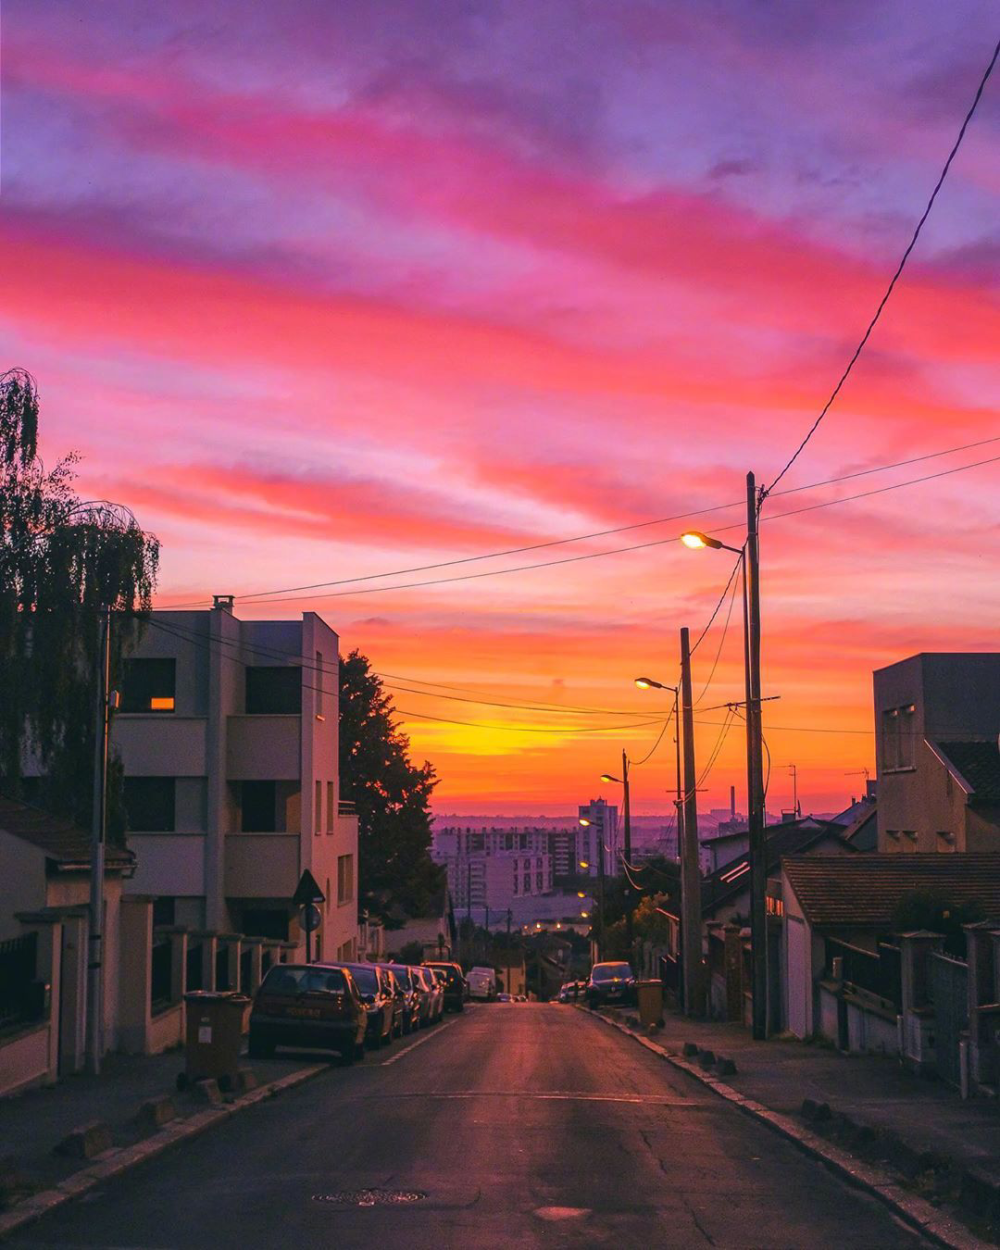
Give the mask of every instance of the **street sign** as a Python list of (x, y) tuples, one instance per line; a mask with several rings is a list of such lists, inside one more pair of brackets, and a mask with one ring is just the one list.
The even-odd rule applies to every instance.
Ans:
[(321, 903), (325, 901), (325, 896), (310, 871), (306, 868), (301, 876), (292, 899), (293, 903), (300, 906), (311, 904)]
[(301, 923), (303, 928), (307, 933), (311, 933), (317, 930), (320, 926), (322, 917), (318, 907), (311, 903), (303, 906), (301, 910)]

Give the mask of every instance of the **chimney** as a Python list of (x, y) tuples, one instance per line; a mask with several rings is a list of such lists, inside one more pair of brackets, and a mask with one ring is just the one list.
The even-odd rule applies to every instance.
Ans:
[(232, 614), (234, 606), (234, 600), (235, 596), (231, 594), (225, 595), (214, 594), (213, 597), (213, 609), (223, 610)]

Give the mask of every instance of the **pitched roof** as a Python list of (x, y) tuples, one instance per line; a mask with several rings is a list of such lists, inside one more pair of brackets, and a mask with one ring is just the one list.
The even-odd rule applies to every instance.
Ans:
[(931, 891), (953, 904), (977, 903), (987, 915), (1000, 917), (1000, 853), (922, 854), (870, 853), (856, 855), (812, 857), (793, 856), (782, 859), (782, 868), (808, 920), (816, 926), (888, 929), (900, 900), (914, 890)]
[(957, 741), (935, 742), (937, 749), (946, 756), (947, 760), (968, 784), (972, 791), (971, 801), (988, 805), (1000, 805), (1000, 749), (996, 740), (982, 741)]
[[(775, 872), (784, 856), (801, 854), (830, 837), (842, 842), (843, 828), (832, 822), (810, 816), (794, 821), (789, 821), (766, 827), (766, 867), (769, 874)], [(722, 866), (703, 880), (703, 912), (707, 914), (749, 889), (749, 851)], [(849, 844), (845, 843), (845, 849), (852, 849)]]
[[(91, 852), (91, 835), (68, 819), (54, 815), (37, 806), (0, 795), (0, 830), (35, 846), (44, 852), (48, 858), (63, 866), (74, 864), (89, 864)], [(121, 868), (131, 865), (135, 857), (131, 851), (107, 844), (105, 854), (107, 867)]]

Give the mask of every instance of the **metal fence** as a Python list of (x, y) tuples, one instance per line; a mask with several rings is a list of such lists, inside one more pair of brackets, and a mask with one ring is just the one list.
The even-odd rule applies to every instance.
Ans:
[(38, 934), (30, 933), (23, 936), (0, 942), (0, 1029), (6, 1029), (32, 1022), (44, 1016), (45, 1006), (44, 987), (37, 979)]
[(832, 972), (834, 957), (842, 960), (842, 980), (845, 985), (856, 990), (861, 990), (878, 998), (899, 1013), (902, 1002), (900, 948), (888, 943), (879, 943), (876, 953), (836, 939), (828, 938), (826, 942), (826, 971), (829, 976)]

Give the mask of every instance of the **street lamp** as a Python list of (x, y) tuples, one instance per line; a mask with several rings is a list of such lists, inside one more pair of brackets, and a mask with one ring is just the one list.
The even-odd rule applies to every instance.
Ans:
[[(602, 958), (604, 939), (605, 907), (604, 880), (604, 854), (603, 831), (598, 833), (598, 841), (596, 845), (598, 869), (598, 895), (596, 937), (598, 960)], [(579, 821), (580, 827), (591, 828), (595, 823), (589, 818), (580, 816)], [(589, 870), (591, 862), (582, 858), (579, 862), (582, 869)]]
[(734, 548), (700, 532), (690, 531), (681, 536), (681, 541), (691, 549), (710, 548), (727, 550), (739, 555), (742, 568), (744, 612), (744, 649), (747, 751), (749, 856), (751, 868), (751, 917), (753, 1012), (753, 1036), (756, 1041), (766, 1038), (768, 1029), (767, 979), (766, 844), (763, 784), (761, 703), (758, 503), (754, 474), (747, 473), (747, 539), (743, 548)]

